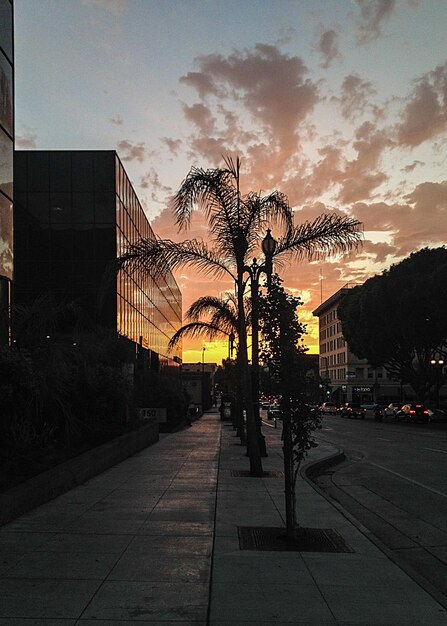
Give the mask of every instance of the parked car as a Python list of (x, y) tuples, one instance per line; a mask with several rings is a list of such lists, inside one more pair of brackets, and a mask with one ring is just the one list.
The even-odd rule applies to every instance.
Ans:
[(320, 406), (320, 411), (322, 415), (336, 415), (337, 413), (337, 407), (335, 403), (333, 402), (325, 402)]
[(430, 415), (429, 410), (425, 408), (423, 404), (420, 403), (404, 404), (396, 414), (396, 418), (399, 420), (404, 420), (410, 422), (415, 422), (420, 421), (428, 423), (430, 420)]
[(362, 407), (359, 403), (348, 402), (343, 405), (340, 409), (340, 413), (341, 417), (356, 418), (365, 419), (366, 413), (366, 409)]
[(389, 403), (383, 410), (383, 417), (386, 418), (395, 418), (397, 417), (397, 413), (400, 409), (401, 405), (400, 403)]
[(281, 419), (282, 415), (280, 407), (277, 405), (270, 405), (267, 410), (267, 419), (271, 420), (274, 419)]

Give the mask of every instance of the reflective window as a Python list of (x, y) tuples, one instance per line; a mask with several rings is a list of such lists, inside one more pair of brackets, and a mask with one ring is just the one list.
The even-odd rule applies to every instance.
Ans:
[(0, 275), (12, 279), (13, 267), (13, 225), (12, 204), (10, 200), (0, 193)]
[(86, 222), (90, 223), (94, 221), (94, 193), (72, 193), (72, 219), (74, 223), (81, 222)]
[(13, 135), (13, 96), (12, 67), (4, 55), (0, 53), (0, 123), (11, 136)]
[(97, 192), (104, 192), (115, 193), (115, 178), (110, 173), (115, 171), (115, 156), (113, 152), (99, 152), (97, 153), (93, 153), (94, 171), (94, 187)]
[(51, 151), (49, 154), (50, 191), (57, 192), (67, 193), (71, 192), (71, 153), (66, 151)]
[(74, 241), (74, 256), (76, 260), (87, 259), (95, 259), (95, 239), (94, 224), (77, 224), (73, 231)]
[(0, 128), (0, 190), (12, 199), (13, 188), (12, 186), (13, 176), (13, 142), (9, 136)]
[(97, 260), (98, 259), (110, 260), (116, 257), (116, 232), (114, 227), (95, 224), (95, 251)]
[(55, 259), (60, 260), (73, 258), (73, 230), (67, 226), (61, 225), (59, 228), (53, 227), (50, 232), (51, 248), (51, 256), (53, 260)]
[(49, 197), (49, 202), (50, 204), (49, 209), (50, 220), (52, 224), (61, 223), (70, 223), (72, 218), (71, 203), (71, 194), (59, 192), (60, 193), (51, 193)]
[(94, 189), (93, 164), (93, 154), (90, 152), (72, 152), (72, 190), (78, 192), (92, 192)]
[(28, 191), (36, 192), (37, 191), (49, 191), (49, 158), (48, 153), (39, 151), (33, 152), (31, 151), (26, 153), (22, 153), (24, 157), (28, 159), (28, 170), (27, 187)]
[(49, 194), (40, 192), (34, 192), (28, 194), (28, 198), (27, 209), (31, 217), (34, 217), (37, 222), (41, 224), (49, 224)]
[(94, 195), (94, 202), (95, 222), (98, 223), (114, 224), (116, 219), (115, 210), (115, 194), (112, 192), (109, 193), (105, 192), (96, 192)]
[(12, 34), (13, 36), (12, 19), (13, 14), (12, 7), (10, 0), (0, 0), (0, 46), (11, 60), (12, 59), (13, 47), (12, 43), (13, 41)]

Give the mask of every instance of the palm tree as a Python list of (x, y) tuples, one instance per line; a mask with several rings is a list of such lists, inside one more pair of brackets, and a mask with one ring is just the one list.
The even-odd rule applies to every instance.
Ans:
[(259, 249), (261, 239), (267, 227), (275, 225), (284, 233), (279, 239), (274, 255), (275, 260), (287, 256), (292, 259), (312, 258), (334, 252), (343, 253), (357, 245), (360, 239), (359, 222), (349, 217), (333, 214), (321, 216), (311, 223), (294, 226), (292, 210), (285, 195), (277, 191), (265, 196), (252, 192), (243, 195), (240, 190), (240, 159), (225, 158), (225, 168), (205, 170), (193, 166), (173, 200), (173, 210), (179, 230), (186, 230), (190, 224), (194, 207), (200, 208), (204, 212), (209, 228), (209, 244), (197, 239), (187, 240), (179, 243), (168, 240), (157, 240), (143, 239), (130, 246), (126, 253), (118, 260), (119, 267), (127, 267), (130, 271), (163, 272), (187, 265), (194, 266), (200, 271), (217, 279), (227, 276), (235, 283), (238, 312), (239, 358), (244, 405), (247, 416), (247, 440), (251, 474), (259, 476), (263, 473), (255, 416), (252, 403), (251, 386), (247, 349), (247, 333), (244, 307), (245, 269), (249, 256)]
[[(227, 339), (233, 341), (237, 338), (236, 346), (240, 346), (238, 337), (239, 329), (237, 301), (233, 293), (227, 292), (225, 299), (212, 296), (204, 296), (193, 302), (184, 317), (189, 321), (180, 328), (172, 337), (168, 345), (168, 350), (174, 348), (182, 339), (202, 336), (211, 341), (215, 339)], [(233, 423), (237, 429), (237, 435), (241, 440), (241, 444), (245, 445), (246, 441), (242, 407), (236, 397), (235, 415), (233, 417)], [(245, 298), (244, 305), (244, 312), (247, 325), (251, 325), (251, 301)], [(237, 382), (238, 389), (241, 386)], [(236, 365), (239, 361), (237, 356)], [(237, 348), (237, 355), (240, 353)]]
[[(212, 296), (204, 296), (193, 302), (185, 314), (185, 318), (190, 321), (177, 330), (170, 340), (168, 346), (169, 350), (173, 349), (182, 339), (203, 336), (210, 340), (227, 338), (233, 333), (238, 333), (238, 311), (236, 302), (233, 294), (229, 293), (225, 299)], [(250, 312), (246, 310), (245, 313), (248, 324), (249, 322)], [(204, 315), (206, 319), (201, 319)]]

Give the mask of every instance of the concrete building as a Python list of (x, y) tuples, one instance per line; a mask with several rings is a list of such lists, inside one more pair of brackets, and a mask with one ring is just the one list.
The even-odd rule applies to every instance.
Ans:
[(129, 244), (143, 238), (156, 239), (154, 234), (118, 156), (114, 151), (16, 151), (14, 160), (15, 176), (14, 205), (15, 267), (14, 299), (17, 304), (31, 304), (41, 293), (50, 293), (59, 301), (77, 302), (80, 311), (93, 323), (116, 330), (139, 346), (139, 352), (147, 353), (153, 370), (171, 366), (178, 368), (181, 361), (181, 345), (171, 353), (168, 349), (168, 341), (182, 324), (182, 300), (179, 288), (172, 274), (161, 277), (154, 272), (153, 275), (120, 271), (116, 277), (112, 272), (108, 290), (104, 292), (104, 279), (114, 259), (121, 255)]
[(215, 402), (214, 391), (214, 377), (217, 367), (217, 363), (202, 363), (183, 363), (181, 370), (181, 377), (183, 389), (187, 392), (191, 402), (202, 412), (212, 407)]
[(402, 389), (400, 383), (391, 379), (384, 368), (372, 368), (365, 359), (359, 359), (350, 351), (348, 345), (343, 336), (340, 322), (337, 314), (338, 306), (349, 289), (355, 287), (355, 283), (348, 283), (322, 303), (313, 311), (313, 315), (319, 318), (319, 372), (323, 387), (327, 392), (327, 398), (341, 404), (350, 401), (363, 403), (400, 401), (404, 399), (404, 392), (411, 398), (411, 391)]
[(14, 139), (14, 69), (13, 4), (11, 0), (0, 0), (0, 345), (7, 345), (9, 341), (9, 313), (11, 297), (11, 282), (13, 278), (13, 161)]

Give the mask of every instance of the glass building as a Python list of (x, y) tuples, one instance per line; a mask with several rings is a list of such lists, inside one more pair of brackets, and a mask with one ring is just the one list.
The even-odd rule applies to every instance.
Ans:
[(123, 253), (128, 245), (142, 238), (156, 238), (118, 156), (114, 151), (16, 151), (14, 162), (15, 174), (14, 211), (15, 264), (14, 301), (19, 304), (31, 304), (41, 293), (52, 293), (58, 301), (77, 301), (89, 319), (105, 327), (114, 328), (147, 351), (155, 368), (179, 364), (181, 360), (181, 346), (168, 354), (168, 341), (181, 325), (182, 303), (180, 290), (172, 274), (165, 276), (120, 272), (112, 278), (112, 287), (104, 294), (104, 278), (110, 271), (111, 262)]
[(14, 105), (13, 38), (13, 5), (11, 0), (0, 0), (0, 345), (6, 345), (9, 340), (9, 319), (10, 287), (13, 274), (13, 211), (12, 207), (13, 191), (13, 160), (14, 138)]

